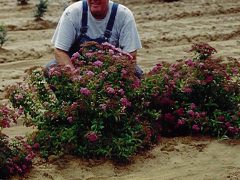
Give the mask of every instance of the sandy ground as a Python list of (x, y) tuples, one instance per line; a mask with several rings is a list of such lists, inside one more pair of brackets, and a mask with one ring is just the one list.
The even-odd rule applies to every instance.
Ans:
[[(240, 157), (239, 153), (240, 149), (239, 141), (231, 142), (223, 142), (215, 139), (203, 138), (187, 138), (164, 138), (160, 144), (149, 151), (134, 158), (132, 164), (121, 166), (108, 161), (84, 160), (68, 156), (58, 160), (52, 158), (50, 162), (46, 163), (39, 162), (35, 164), (33, 170), (26, 177), (26, 179), (54, 179), (58, 180), (63, 179), (86, 179), (90, 180), (113, 179), (132, 179), (137, 180), (148, 179), (159, 180), (182, 179), (211, 180), (228, 179), (235, 180), (240, 179)], [(159, 61), (174, 61), (180, 59), (184, 59), (188, 57), (187, 51), (193, 42), (206, 42), (215, 47), (218, 51), (218, 56), (240, 58), (240, 0), (182, 0), (172, 3), (164, 3), (159, 0), (119, 0), (117, 1), (129, 7), (133, 12), (135, 16), (143, 47), (138, 53), (138, 64), (146, 71)], [(59, 18), (62, 12), (68, 3), (67, 0), (50, 0), (47, 12), (42, 22), (35, 22), (33, 17), (35, 6), (38, 2), (37, 0), (30, 0), (27, 6), (17, 6), (16, 1), (10, 0), (0, 0), (0, 24), (3, 23), (8, 29), (8, 40), (0, 51), (0, 102), (8, 102), (3, 97), (3, 90), (5, 86), (22, 80), (24, 75), (24, 70), (34, 65), (43, 65), (53, 58), (53, 48), (50, 41)], [(19, 124), (4, 131), (10, 136), (24, 134), (32, 130)]]

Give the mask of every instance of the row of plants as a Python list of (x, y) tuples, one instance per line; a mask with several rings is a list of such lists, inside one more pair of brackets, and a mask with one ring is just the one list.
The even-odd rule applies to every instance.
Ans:
[[(39, 2), (36, 6), (36, 9), (34, 13), (34, 18), (35, 16), (36, 20), (41, 20), (41, 19), (47, 10), (48, 4), (48, 0), (39, 0)], [(27, 5), (28, 5), (28, 1), (30, 0), (17, 0), (17, 4), (20, 5), (24, 6)]]
[(234, 59), (227, 61), (212, 56), (217, 51), (207, 44), (194, 44), (189, 52), (193, 53), (192, 59), (182, 60), (172, 63), (163, 62), (156, 65), (139, 80), (135, 75), (136, 61), (127, 53), (107, 43), (99, 44), (90, 41), (81, 46), (80, 50), (73, 55), (71, 60), (75, 68), (73, 69), (69, 66), (62, 66), (56, 65), (47, 70), (41, 67), (34, 67), (28, 70), (25, 82), (10, 86), (7, 90), (7, 97), (14, 108), (22, 110), (25, 116), (25, 124), (36, 126), (38, 130), (27, 139), (30, 146), (38, 146), (40, 156), (46, 158), (52, 155), (72, 154), (87, 158), (93, 157), (102, 158), (107, 158), (119, 161), (127, 160), (140, 151), (146, 149), (159, 142), (161, 136), (200, 135), (209, 135), (221, 138), (240, 138), (240, 112), (239, 108), (240, 94), (240, 76), (239, 72), (240, 62)]
[[(36, 6), (35, 13), (34, 11), (34, 16), (36, 21), (42, 20), (42, 18), (46, 12), (47, 10), (48, 4), (48, 0), (39, 0), (39, 2)], [(0, 25), (0, 47), (1, 49), (3, 45), (7, 40), (7, 28), (2, 22)], [(28, 0), (18, 0), (18, 4), (22, 5), (26, 5), (28, 4)]]

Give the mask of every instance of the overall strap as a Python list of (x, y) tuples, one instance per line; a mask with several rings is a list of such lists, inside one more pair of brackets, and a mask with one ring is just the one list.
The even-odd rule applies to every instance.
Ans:
[(109, 20), (107, 24), (107, 26), (104, 34), (105, 38), (109, 39), (110, 38), (112, 34), (112, 30), (114, 23), (118, 7), (119, 4), (117, 3), (113, 3), (113, 4)]
[(87, 24), (88, 20), (88, 7), (87, 2), (88, 1), (84, 0), (83, 1), (82, 8), (83, 6), (82, 13), (81, 28), (80, 30), (81, 34), (86, 34), (88, 28)]

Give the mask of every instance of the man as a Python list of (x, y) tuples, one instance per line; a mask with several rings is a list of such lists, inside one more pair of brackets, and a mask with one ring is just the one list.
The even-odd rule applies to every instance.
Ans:
[[(73, 67), (70, 60), (72, 54), (78, 50), (81, 43), (88, 41), (95, 41), (100, 43), (104, 42), (108, 42), (116, 46), (129, 53), (136, 59), (137, 50), (141, 48), (141, 44), (136, 25), (134, 17), (131, 11), (126, 7), (108, 0), (84, 0), (74, 3), (66, 8), (62, 15), (52, 39), (52, 43), (53, 43), (55, 47), (54, 51), (56, 60), (58, 64), (65, 65), (69, 65)], [(138, 67), (135, 70), (142, 74), (142, 70)]]

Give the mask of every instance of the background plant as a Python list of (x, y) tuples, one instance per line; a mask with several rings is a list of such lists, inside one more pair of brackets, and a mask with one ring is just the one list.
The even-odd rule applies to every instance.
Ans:
[(42, 18), (47, 10), (48, 4), (48, 0), (39, 0), (39, 4), (36, 5), (35, 15), (33, 16), (37, 19), (35, 20), (42, 20)]
[(0, 26), (0, 47), (2, 47), (2, 45), (7, 41), (7, 37), (6, 39), (7, 35), (7, 31), (6, 27), (2, 24)]
[(27, 5), (29, 0), (17, 0), (18, 5)]

